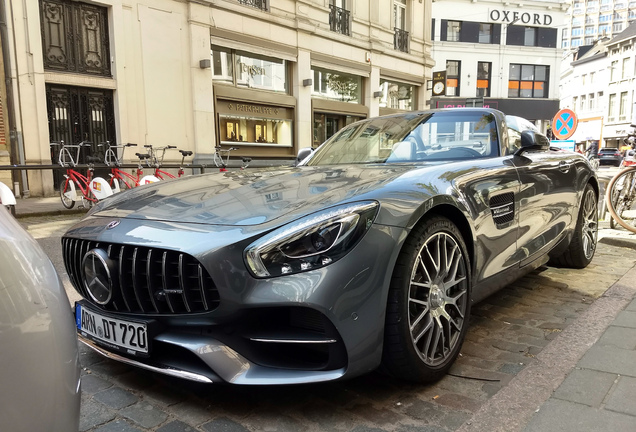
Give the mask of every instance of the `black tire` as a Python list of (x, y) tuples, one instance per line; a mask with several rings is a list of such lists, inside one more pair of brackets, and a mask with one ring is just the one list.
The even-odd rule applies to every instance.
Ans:
[(61, 201), (64, 207), (68, 209), (72, 209), (75, 205), (75, 201), (65, 196), (65, 192), (66, 193), (71, 189), (69, 185), (73, 181), (69, 179), (67, 179), (64, 184), (60, 188), (60, 195)]
[(435, 216), (425, 220), (416, 227), (406, 241), (399, 256), (393, 273), (387, 303), (382, 365), (384, 370), (396, 378), (423, 383), (435, 381), (443, 377), (458, 356), (467, 330), (470, 313), (471, 280), (470, 261), (462, 235), (454, 224), (444, 217)]
[(587, 267), (592, 260), (597, 246), (598, 222), (598, 198), (596, 192), (589, 183), (584, 190), (576, 225), (573, 237), (567, 249), (559, 257), (552, 257), (550, 263), (556, 266), (580, 269)]

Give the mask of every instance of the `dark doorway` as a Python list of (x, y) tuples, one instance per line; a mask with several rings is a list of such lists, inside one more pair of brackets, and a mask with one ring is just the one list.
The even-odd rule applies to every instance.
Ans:
[[(115, 122), (113, 104), (113, 95), (111, 90), (47, 84), (46, 88), (47, 110), (50, 140), (53, 144), (63, 142), (73, 144), (77, 144), (83, 141), (91, 143), (91, 147), (80, 152), (79, 163), (87, 163), (86, 156), (91, 155), (103, 158), (106, 149), (104, 144), (107, 140), (112, 144), (116, 144)], [(51, 145), (52, 164), (57, 164), (58, 160), (59, 146)], [(54, 175), (54, 184), (57, 189), (62, 175), (61, 170), (55, 170)], [(102, 168), (94, 174), (104, 177), (108, 170)]]
[(364, 118), (365, 117), (327, 113), (322, 113), (314, 112), (314, 131), (313, 148), (317, 147), (341, 129), (341, 128)]

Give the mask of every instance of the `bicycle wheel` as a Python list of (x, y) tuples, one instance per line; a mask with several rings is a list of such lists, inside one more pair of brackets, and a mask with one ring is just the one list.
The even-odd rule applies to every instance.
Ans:
[[(72, 190), (71, 184), (73, 181), (69, 179), (66, 179), (65, 183), (60, 186), (60, 195), (61, 201), (64, 207), (68, 209), (72, 209), (74, 207), (75, 203), (71, 192)], [(77, 185), (75, 189), (77, 191)]]
[(607, 195), (606, 199), (609, 211), (613, 219), (622, 227), (636, 234), (636, 209), (633, 208), (636, 200), (636, 168), (630, 168), (624, 170), (612, 178), (607, 188)]

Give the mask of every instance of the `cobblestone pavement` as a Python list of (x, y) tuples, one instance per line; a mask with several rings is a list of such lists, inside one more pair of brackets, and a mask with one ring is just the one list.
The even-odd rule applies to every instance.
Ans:
[[(448, 375), (436, 384), (425, 386), (397, 381), (376, 373), (343, 382), (282, 387), (246, 387), (214, 384), (201, 385), (145, 372), (104, 358), (81, 345), (82, 383), (82, 404), (80, 430), (94, 432), (263, 431), (315, 431), (372, 432), (453, 431), (469, 420), (478, 409), (522, 370), (533, 362), (536, 355), (636, 263), (636, 250), (624, 242), (600, 243), (595, 258), (587, 269), (578, 271), (543, 267), (507, 287), (474, 307), (469, 330), (460, 356)], [(39, 241), (51, 241), (59, 246), (59, 238), (69, 217), (56, 220), (25, 219), (21, 221)], [(58, 260), (57, 265), (64, 282), (68, 282)]]

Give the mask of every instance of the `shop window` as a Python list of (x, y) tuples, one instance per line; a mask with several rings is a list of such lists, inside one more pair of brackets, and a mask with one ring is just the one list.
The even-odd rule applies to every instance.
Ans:
[(447, 21), (447, 35), (446, 40), (448, 41), (452, 41), (456, 42), (460, 41), (461, 33), (461, 25), (462, 25), (461, 21)]
[(608, 119), (609, 121), (613, 121), (615, 120), (616, 112), (616, 94), (610, 94), (609, 96), (608, 109)]
[(315, 67), (312, 68), (313, 80), (313, 86), (312, 96), (314, 97), (339, 101), (353, 103), (361, 103), (362, 78), (360, 76), (328, 70)]
[[(536, 46), (546, 48), (555, 48), (557, 45), (557, 37), (558, 31), (556, 28), (538, 27), (509, 25), (507, 31), (506, 44), (516, 46)], [(572, 28), (572, 36), (579, 36), (583, 34), (583, 28), (579, 27)], [(573, 40), (572, 45), (575, 45)]]
[(288, 85), (287, 64), (285, 60), (272, 58), (254, 54), (217, 47), (212, 47), (211, 55), (212, 59), (212, 71), (214, 83), (225, 83), (245, 88), (251, 88), (276, 92), (286, 93)]
[(446, 60), (446, 96), (460, 96), (460, 78), (461, 62), (454, 60)]
[(382, 108), (387, 108), (403, 110), (413, 110), (415, 105), (414, 96), (414, 86), (384, 79), (380, 79), (380, 91), (382, 91), (382, 95), (379, 106)]
[(619, 117), (619, 121), (623, 121), (627, 119), (628, 105), (628, 92), (622, 92), (620, 96)]
[(219, 114), (219, 134), (221, 144), (230, 145), (239, 143), (243, 145), (291, 147), (293, 134), (292, 109), (256, 104), (243, 103), (232, 101), (221, 100), (216, 103)]
[(479, 26), (479, 43), (484, 43), (488, 44), (492, 43), (493, 28), (493, 24), (484, 23), (480, 23)]
[(478, 62), (477, 77), (477, 88), (476, 97), (490, 97), (491, 66), (491, 62)]
[(548, 97), (548, 85), (549, 67), (541, 65), (532, 65), (510, 64), (509, 73), (508, 97), (515, 98), (544, 98)]

